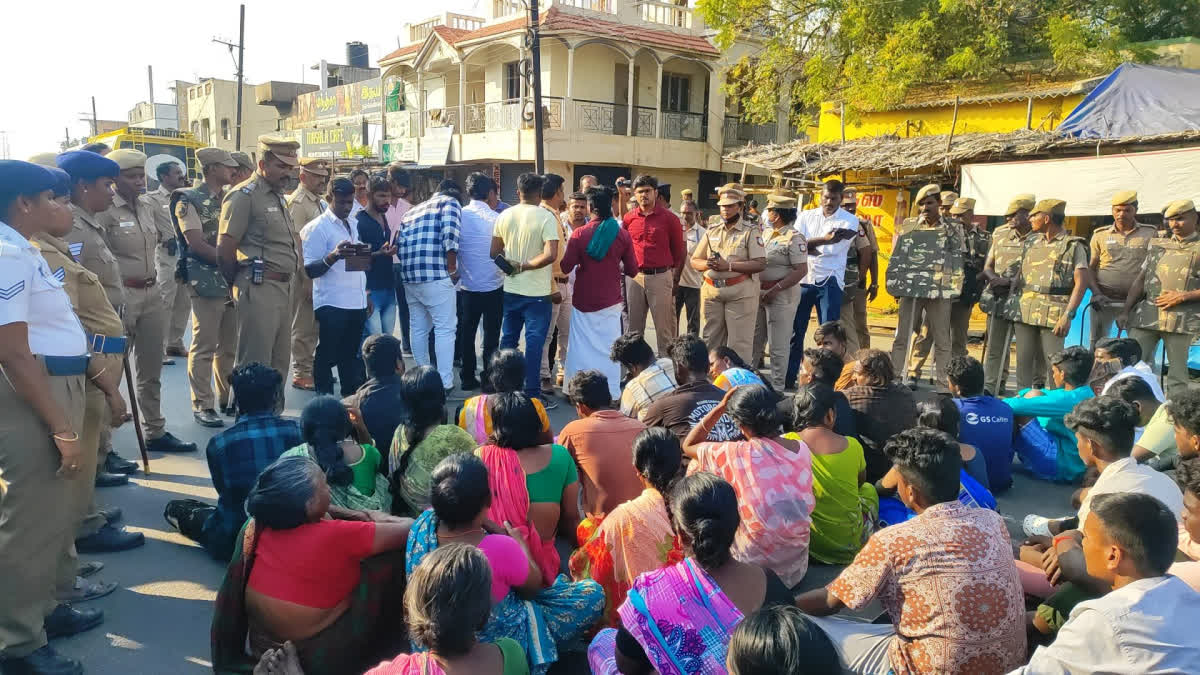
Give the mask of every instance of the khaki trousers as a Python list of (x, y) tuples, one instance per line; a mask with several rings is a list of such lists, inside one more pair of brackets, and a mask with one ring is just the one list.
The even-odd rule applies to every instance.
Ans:
[(950, 360), (951, 351), (949, 318), (952, 301), (943, 299), (905, 298), (898, 298), (899, 305), (897, 329), (891, 352), (892, 362), (897, 374), (906, 375), (906, 349), (914, 331), (920, 324), (920, 317), (924, 314), (928, 329), (932, 337), (937, 384), (946, 385), (946, 369)]
[(1090, 348), (1094, 350), (1098, 340), (1108, 336), (1117, 316), (1123, 307), (1123, 303), (1116, 304), (1094, 305), (1085, 308), (1089, 315), (1090, 331)]
[(752, 354), (756, 357), (763, 353), (764, 346), (769, 346), (769, 355), (771, 374), (771, 381), (776, 390), (782, 392), (788, 363), (793, 325), (801, 288), (799, 284), (779, 292), (771, 301), (763, 301), (761, 297), (758, 305)]
[[(223, 297), (200, 297), (193, 290), (190, 301), (193, 316), (192, 327), (192, 343), (188, 358), (188, 373), (193, 411), (216, 409), (216, 402), (222, 407), (228, 406), (231, 397), (230, 378), (234, 363), (237, 345), (237, 331), (236, 308)], [(215, 400), (213, 392), (214, 366), (217, 395)]]
[(1170, 367), (1166, 376), (1164, 392), (1169, 398), (1188, 390), (1190, 378), (1187, 366), (1189, 350), (1193, 336), (1185, 334), (1165, 332), (1136, 328), (1129, 330), (1131, 337), (1137, 340), (1143, 351), (1143, 360), (1153, 364), (1158, 344), (1160, 340), (1164, 345), (1166, 358)]
[[(313, 365), (318, 337), (318, 329), (315, 318), (312, 294), (312, 281), (302, 271), (293, 276), (292, 294), (291, 343), (290, 351), (294, 358), (294, 376), (298, 378), (313, 378)], [(286, 378), (287, 370), (280, 371)]]
[(1039, 382), (1045, 386), (1052, 386), (1053, 380), (1050, 370), (1050, 358), (1064, 348), (1065, 337), (1055, 336), (1053, 329), (1021, 323), (1014, 323), (1017, 358), (1016, 374), (1018, 391), (1028, 388)]
[[(949, 318), (950, 328), (951, 358), (967, 355), (967, 350), (969, 323), (973, 305), (969, 306), (952, 301)], [(928, 316), (926, 316), (923, 325), (923, 331), (914, 342), (915, 364), (913, 368), (914, 377), (918, 378), (923, 370), (927, 359), (933, 345), (933, 335), (929, 325)]]
[(859, 288), (856, 284), (846, 286), (843, 292), (842, 307), (839, 320), (847, 335), (847, 355), (851, 357), (861, 348), (870, 348), (870, 337), (867, 316), (867, 294), (866, 289)]
[(674, 311), (673, 284), (673, 272), (669, 270), (661, 273), (649, 275), (640, 273), (635, 277), (626, 279), (626, 294), (629, 318), (628, 331), (644, 334), (647, 312), (652, 318), (656, 334), (657, 352), (659, 357), (666, 357), (671, 342), (676, 336), (677, 323)]
[(175, 276), (177, 266), (178, 256), (170, 256), (162, 246), (156, 249), (157, 282), (167, 315), (167, 326), (165, 334), (165, 348), (183, 351), (182, 338), (189, 318), (191, 301), (188, 285), (179, 283)]
[[(266, 280), (260, 285), (251, 284), (248, 273), (241, 271), (236, 279), (233, 291), (236, 309), (235, 316), (238, 337), (235, 363), (235, 367), (253, 362), (259, 362), (269, 366), (285, 376), (289, 369), (291, 358), (291, 331), (293, 320), (291, 282)], [(277, 405), (277, 410), (282, 410), (282, 396)]]
[(703, 340), (710, 350), (723, 345), (730, 347), (749, 363), (753, 355), (754, 335), (759, 302), (760, 286), (753, 278), (737, 284), (718, 289), (706, 282), (701, 285), (701, 326)]
[[(1008, 379), (1010, 350), (1015, 331), (1013, 322), (994, 315), (988, 315), (987, 334), (984, 350), (984, 360), (985, 388), (995, 396), (1000, 397), (1005, 393), (1006, 383)], [(1035, 372), (1043, 372), (1047, 369), (1044, 363), (1040, 365), (1034, 364)]]
[(137, 390), (137, 399), (145, 436), (147, 442), (160, 438), (165, 434), (165, 420), (161, 412), (161, 380), (162, 362), (165, 351), (165, 334), (167, 317), (159, 290), (155, 286), (145, 289), (126, 288), (123, 321), (127, 336), (133, 345), (131, 356)]
[(570, 332), (570, 321), (572, 312), (571, 291), (571, 285), (559, 282), (558, 289), (562, 295), (562, 301), (558, 304), (552, 304), (552, 312), (541, 361), (541, 379), (548, 379), (553, 377), (555, 369), (550, 365), (549, 351), (554, 330), (557, 326), (558, 332), (558, 339), (556, 353), (556, 359), (561, 369), (565, 372), (567, 348)]
[[(0, 658), (23, 657), (47, 644), (43, 621), (57, 604), (55, 590), (58, 558), (65, 543), (73, 539), (75, 522), (65, 505), (71, 490), (70, 481), (93, 481), (94, 475), (78, 473), (71, 480), (56, 476), (61, 463), (59, 452), (51, 437), (51, 431), (32, 408), (13, 388), (6, 377), (0, 375), (0, 495), (0, 597)], [(84, 416), (84, 376), (49, 377), (52, 397), (65, 411), (73, 429), (81, 429)]]
[(95, 475), (98, 457), (99, 430), (101, 425), (107, 426), (110, 415), (108, 404), (102, 391), (89, 382), (85, 386), (85, 404), (83, 421), (79, 431), (81, 455), (79, 478), (67, 481), (68, 489), (63, 506), (70, 518), (70, 535), (64, 541), (58, 559), (56, 586), (59, 596), (71, 592), (78, 571), (78, 556), (75, 548), (74, 539), (96, 533), (105, 523), (104, 518), (92, 508), (96, 482), (82, 477)]

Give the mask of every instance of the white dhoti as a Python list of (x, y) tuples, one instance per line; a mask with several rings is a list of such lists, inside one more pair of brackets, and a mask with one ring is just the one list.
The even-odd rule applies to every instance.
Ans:
[(612, 345), (620, 336), (622, 331), (621, 322), (623, 305), (619, 303), (607, 308), (591, 312), (584, 312), (572, 306), (570, 330), (565, 366), (564, 383), (568, 382), (577, 371), (593, 369), (598, 370), (607, 377), (611, 394), (614, 401), (620, 397), (620, 365), (610, 359)]

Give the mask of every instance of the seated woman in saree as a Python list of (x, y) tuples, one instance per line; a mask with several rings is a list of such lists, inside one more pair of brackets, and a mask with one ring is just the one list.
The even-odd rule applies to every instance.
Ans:
[(524, 651), (516, 641), (502, 637), (489, 644), (476, 639), (476, 633), (486, 626), (492, 605), (492, 570), (487, 557), (478, 547), (462, 543), (450, 543), (427, 555), (409, 577), (405, 595), (407, 627), (413, 642), (427, 650), (399, 656), (368, 671), (365, 675), (529, 675), (529, 668)]
[(727, 346), (721, 346), (711, 350), (709, 357), (710, 368), (709, 375), (714, 385), (723, 390), (729, 391), (732, 387), (755, 384), (764, 385), (765, 381), (744, 362), (737, 352)]
[(631, 584), (639, 575), (682, 561), (682, 551), (670, 521), (670, 517), (664, 497), (680, 475), (683, 455), (677, 438), (664, 427), (651, 427), (640, 432), (633, 442), (633, 463), (644, 487), (641, 495), (618, 506), (598, 523), (586, 518), (577, 529), (579, 547), (569, 559), (569, 568), (574, 579), (594, 579), (604, 588), (606, 596), (604, 622), (608, 627), (619, 624), (617, 609), (624, 601)]
[[(707, 471), (727, 480), (736, 491), (741, 505), (741, 520), (733, 546), (733, 557), (741, 562), (758, 564), (771, 569), (790, 587), (800, 582), (807, 571), (811, 516), (815, 505), (811, 453), (806, 443), (781, 437), (775, 395), (761, 384), (733, 388), (688, 434), (683, 443), (684, 453), (693, 460), (688, 472)], [(717, 420), (727, 412), (746, 440), (722, 442), (704, 442)]]
[(397, 595), (396, 581), (402, 580), (402, 559), (412, 522), (379, 514), (386, 522), (335, 520), (328, 515), (332, 492), (322, 468), (307, 457), (284, 457), (267, 467), (257, 480), (247, 499), (248, 522), (242, 533), (218, 595), (212, 629), (213, 665), (215, 673), (247, 672), (266, 650), (280, 648), (286, 640), (293, 642), (304, 672), (313, 675), (359, 672), (378, 659), (367, 652), (383, 623), (388, 598)]
[(811, 452), (815, 506), (811, 515), (812, 520), (809, 556), (825, 564), (849, 564), (874, 530), (879, 500), (873, 485), (864, 481), (866, 466), (863, 448), (856, 438), (843, 436), (833, 432), (837, 419), (836, 409), (838, 393), (827, 383), (813, 382), (799, 387), (793, 399), (792, 428), (798, 430), (785, 434), (785, 438), (803, 442)]
[(677, 482), (669, 497), (672, 521), (682, 543), (685, 559), (677, 564), (638, 576), (619, 610), (621, 627), (602, 630), (587, 649), (592, 675), (635, 674), (683, 675), (689, 673), (723, 673), (727, 647), (732, 633), (745, 616), (767, 605), (790, 605), (794, 598), (786, 585), (770, 569), (737, 561), (732, 550), (739, 527), (739, 498), (732, 485), (710, 473), (696, 473)]
[[(481, 641), (494, 642), (500, 638), (512, 638), (523, 648), (532, 672), (543, 675), (557, 659), (559, 651), (575, 641), (595, 624), (603, 612), (604, 590), (594, 581), (571, 582), (563, 575), (544, 585), (541, 571), (522, 532), (510, 522), (499, 526), (487, 516), (495, 498), (489, 483), (489, 471), (478, 457), (467, 454), (457, 454), (445, 459), (434, 468), (431, 492), (432, 509), (425, 511), (415, 522), (408, 542), (406, 564), (410, 577), (418, 566), (442, 545), (457, 543), (475, 546), (485, 554), (492, 570), (490, 619), (479, 633)], [(413, 648), (419, 651), (424, 649), (418, 642)]]
[[(488, 444), (493, 432), (493, 426), (490, 408), (490, 402), (494, 396), (502, 393), (523, 392), (525, 384), (525, 359), (523, 354), (515, 349), (499, 349), (492, 357), (486, 377), (484, 393), (467, 399), (455, 414), (457, 425), (472, 435), (478, 446)], [(540, 424), (542, 443), (550, 443), (554, 441), (549, 418), (541, 399), (532, 399)]]
[(386, 477), (380, 471), (382, 458), (375, 446), (369, 443), (369, 436), (363, 427), (353, 425), (349, 413), (339, 400), (331, 396), (320, 396), (309, 402), (302, 411), (300, 422), (303, 444), (284, 453), (281, 457), (308, 457), (317, 462), (326, 475), (331, 492), (333, 506), (350, 511), (390, 511), (392, 500)]
[(505, 393), (491, 396), (489, 401), (494, 428), (490, 444), (479, 448), (476, 453), (488, 468), (488, 478), (493, 498), (488, 517), (495, 523), (509, 523), (524, 536), (542, 573), (543, 583), (548, 586), (553, 583), (560, 568), (560, 557), (554, 545), (555, 536), (560, 531), (575, 532), (579, 522), (579, 483), (577, 466), (565, 447), (544, 442), (539, 430), (537, 409), (530, 398), (521, 393)]
[(797, 607), (788, 605), (763, 606), (746, 617), (734, 632), (729, 643), (726, 664), (730, 675), (840, 675), (843, 671), (837, 651), (827, 635)]
[(478, 445), (466, 431), (452, 424), (446, 424), (445, 393), (438, 371), (428, 366), (421, 366), (406, 372), (401, 379), (401, 395), (410, 415), (397, 429), (391, 443), (389, 461), (392, 471), (389, 482), (392, 495), (392, 512), (396, 515), (415, 517), (429, 507), (430, 482), (433, 468), (444, 458), (456, 453), (473, 452)]

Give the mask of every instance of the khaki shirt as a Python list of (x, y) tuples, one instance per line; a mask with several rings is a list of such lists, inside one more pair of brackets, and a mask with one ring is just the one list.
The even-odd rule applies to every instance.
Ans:
[(130, 280), (142, 280), (155, 279), (158, 275), (153, 251), (159, 242), (158, 233), (148, 209), (140, 203), (128, 203), (119, 195), (114, 195), (113, 207), (98, 215), (98, 220), (104, 227), (105, 240), (116, 259), (123, 279)]
[[(698, 223), (684, 231), (684, 241), (688, 258), (690, 260), (701, 240), (705, 238), (705, 228)], [(682, 269), (679, 281), (679, 287), (698, 288), (702, 282), (701, 273), (693, 268), (689, 264), (685, 264)]]
[(151, 216), (159, 237), (159, 242), (164, 243), (175, 239), (176, 235), (170, 213), (170, 204), (171, 194), (161, 184), (156, 190), (139, 197), (146, 211)]
[(226, 235), (238, 240), (237, 257), (239, 262), (258, 257), (264, 259), (267, 270), (282, 274), (295, 274), (300, 263), (293, 223), (286, 205), (284, 195), (268, 185), (258, 173), (248, 180), (226, 192), (222, 205), (219, 234)]
[(292, 227), (297, 235), (310, 222), (320, 216), (324, 210), (323, 201), (319, 196), (308, 190), (302, 183), (287, 197), (288, 211), (292, 221)]
[(1146, 258), (1150, 241), (1158, 236), (1157, 229), (1151, 225), (1136, 223), (1133, 229), (1129, 234), (1118, 231), (1114, 225), (1097, 228), (1092, 235), (1090, 246), (1092, 260), (1098, 260), (1097, 281), (1101, 291), (1112, 300), (1123, 300), (1127, 295), (1135, 276), (1141, 269)]
[(767, 226), (763, 235), (767, 266), (761, 274), (760, 281), (767, 282), (779, 280), (788, 275), (796, 266), (807, 263), (807, 247), (805, 237), (790, 225), (786, 225), (779, 229)]
[[(731, 262), (754, 260), (765, 260), (766, 253), (760, 229), (753, 223), (748, 223), (740, 219), (731, 226), (722, 223), (709, 228), (692, 255), (692, 259), (706, 260), (712, 251), (720, 253), (723, 258)], [(743, 273), (706, 270), (704, 276), (717, 280), (741, 276)]]
[(75, 204), (71, 204), (71, 209), (74, 219), (72, 230), (64, 238), (68, 245), (68, 249), (73, 258), (89, 271), (96, 275), (103, 287), (110, 304), (119, 310), (124, 304), (124, 289), (119, 268), (115, 257), (109, 248), (98, 215), (91, 214)]

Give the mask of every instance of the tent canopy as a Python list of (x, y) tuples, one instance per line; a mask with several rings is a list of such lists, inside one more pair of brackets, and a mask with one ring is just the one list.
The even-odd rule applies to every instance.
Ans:
[(1115, 138), (1133, 135), (1151, 135), (1200, 129), (1200, 70), (1194, 70), (1125, 63), (1115, 70), (1089, 93), (1063, 121), (1056, 131), (1061, 134), (1083, 138)]

